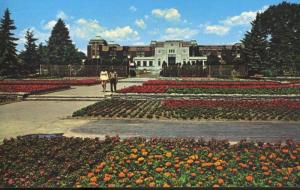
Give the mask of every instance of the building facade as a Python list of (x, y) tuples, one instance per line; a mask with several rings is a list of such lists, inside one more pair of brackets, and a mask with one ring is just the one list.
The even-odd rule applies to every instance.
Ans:
[(154, 72), (158, 72), (162, 69), (162, 65), (164, 62), (169, 65), (180, 63), (183, 64), (188, 62), (192, 64), (198, 62), (200, 62), (205, 68), (206, 66), (207, 57), (211, 52), (216, 52), (221, 57), (221, 51), (225, 48), (231, 49), (235, 46), (241, 46), (239, 45), (212, 45), (206, 46), (202, 45), (198, 45), (195, 40), (188, 41), (178, 40), (156, 41), (152, 41), (149, 46), (121, 46), (118, 44), (110, 44), (100, 37), (95, 38), (90, 40), (87, 48), (88, 58), (92, 63), (103, 64), (111, 62), (115, 60), (124, 64), (132, 63), (136, 64), (137, 70), (145, 70)]

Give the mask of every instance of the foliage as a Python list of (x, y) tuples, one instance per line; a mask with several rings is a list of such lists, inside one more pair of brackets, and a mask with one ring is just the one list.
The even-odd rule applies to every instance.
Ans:
[(257, 144), (253, 142), (248, 142), (243, 140), (234, 145), (230, 145), (228, 141), (224, 140), (216, 140), (206, 141), (202, 140), (174, 138), (175, 139), (163, 139), (153, 138), (149, 140), (142, 138), (133, 138), (131, 139), (126, 139), (118, 145), (106, 156), (104, 161), (98, 164), (91, 170), (79, 178), (76, 187), (183, 187), (278, 187), (299, 187), (300, 183), (299, 179), (300, 171), (299, 161), (300, 157), (300, 144), (292, 141), (288, 141), (284, 144), (279, 143), (275, 144), (259, 142)]
[(4, 140), (2, 145), (0, 145), (0, 187), (70, 187), (75, 186), (75, 183), (79, 176), (84, 174), (94, 167), (98, 162), (102, 160), (106, 153), (112, 150), (114, 146), (118, 141), (118, 138), (107, 138), (103, 141), (97, 139), (57, 137), (39, 137), (39, 135), (29, 136), (17, 137), (16, 139)]
[(17, 75), (19, 70), (20, 70), (17, 58), (16, 49), (16, 45), (18, 45), (14, 42), (18, 40), (18, 39), (14, 37), (12, 31), (16, 29), (14, 22), (10, 17), (10, 13), (8, 9), (6, 9), (3, 18), (1, 19), (0, 28), (0, 76), (6, 76)]
[(38, 66), (38, 60), (37, 47), (35, 43), (35, 41), (38, 39), (34, 38), (34, 34), (33, 31), (27, 30), (25, 36), (26, 41), (25, 46), (25, 51), (22, 51), (19, 56), (21, 59), (21, 66), (22, 70), (21, 71), (23, 75), (30, 74), (34, 74), (37, 72)]

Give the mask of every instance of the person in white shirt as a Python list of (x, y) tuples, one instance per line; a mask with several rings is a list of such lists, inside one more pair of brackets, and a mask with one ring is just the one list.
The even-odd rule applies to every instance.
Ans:
[(103, 90), (104, 93), (106, 90), (106, 84), (109, 79), (109, 76), (107, 71), (105, 70), (104, 70), (100, 72), (100, 80)]

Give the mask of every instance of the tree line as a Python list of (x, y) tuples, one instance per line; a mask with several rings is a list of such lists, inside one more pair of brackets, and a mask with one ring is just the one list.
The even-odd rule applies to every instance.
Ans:
[(251, 31), (247, 32), (242, 41), (245, 47), (242, 50), (241, 55), (243, 62), (248, 65), (248, 75), (261, 74), (267, 76), (290, 75), (300, 75), (300, 4), (283, 2), (277, 5), (270, 6), (267, 10), (262, 13), (258, 13), (254, 21), (251, 23), (252, 27)]
[(36, 74), (38, 72), (40, 64), (53, 64), (57, 65), (80, 64), (86, 57), (84, 53), (79, 51), (72, 42), (69, 35), (69, 31), (66, 25), (62, 19), (59, 19), (53, 28), (50, 36), (48, 40), (45, 45), (42, 43), (36, 45), (37, 38), (34, 37), (34, 32), (29, 29), (26, 31), (25, 38), (26, 41), (24, 45), (25, 49), (18, 54), (16, 49), (17, 43), (18, 38), (14, 37), (14, 33), (13, 32), (16, 28), (14, 22), (11, 18), (10, 13), (7, 8), (4, 13), (3, 17), (0, 22), (0, 77), (16, 77), (32, 75)]

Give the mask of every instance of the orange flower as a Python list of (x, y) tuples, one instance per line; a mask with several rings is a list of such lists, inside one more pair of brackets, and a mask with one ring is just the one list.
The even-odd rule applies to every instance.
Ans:
[(262, 171), (268, 171), (270, 169), (266, 166), (262, 166)]
[(213, 165), (213, 163), (208, 163), (210, 162), (206, 163), (202, 163), (202, 167), (209, 167)]
[(114, 188), (115, 186), (115, 184), (108, 184), (107, 187), (110, 188)]
[(128, 178), (130, 178), (134, 176), (134, 173), (130, 172), (128, 173), (127, 174)]
[(239, 163), (239, 166), (242, 168), (248, 168), (248, 165), (247, 164)]
[(259, 160), (262, 161), (266, 160), (266, 157), (262, 155), (263, 156), (260, 156)]
[(283, 150), (282, 148), (282, 153), (286, 153), (285, 154), (289, 153), (289, 149), (285, 148)]
[(146, 152), (142, 152), (143, 157), (144, 156), (147, 156), (148, 154), (148, 152), (144, 151)]
[(170, 152), (168, 152), (164, 155), (169, 158), (172, 157), (172, 153)]
[(300, 165), (296, 166), (296, 168), (299, 172), (300, 170)]
[(191, 173), (191, 174), (192, 177), (196, 177), (198, 175), (195, 173)]
[(269, 176), (270, 174), (270, 172), (264, 172), (262, 173), (266, 176)]
[(152, 188), (155, 187), (155, 183), (154, 182), (150, 182), (148, 186)]
[(164, 188), (169, 188), (171, 186), (169, 184), (165, 183), (163, 185)]
[(290, 157), (292, 160), (296, 160), (297, 157), (291, 154)]
[(284, 176), (283, 179), (284, 180), (288, 180), (288, 176)]
[(146, 171), (142, 171), (140, 172), (142, 175), (146, 175), (148, 173)]
[(222, 166), (218, 166), (215, 168), (219, 171), (223, 170), (223, 167)]
[(159, 167), (154, 170), (159, 173), (163, 171), (163, 170), (164, 169)]
[(175, 168), (179, 169), (178, 168), (181, 166), (179, 164), (175, 164)]
[(232, 171), (232, 173), (236, 173), (237, 172), (237, 168), (233, 168)]
[(125, 168), (126, 169), (123, 169), (124, 174), (125, 173), (128, 173), (129, 170)]
[(145, 158), (141, 157), (139, 158), (138, 159), (139, 163), (140, 162), (144, 161), (144, 159)]
[(97, 182), (97, 178), (95, 176), (91, 178), (90, 179), (91, 184), (92, 183), (96, 183)]
[(198, 155), (193, 155), (189, 157), (189, 159), (196, 160), (198, 159)]
[(135, 148), (133, 149), (132, 150), (133, 153), (137, 153), (138, 151), (139, 150)]
[(103, 179), (104, 182), (110, 181), (111, 179), (111, 177), (109, 176), (105, 176)]
[(209, 153), (207, 157), (210, 158), (212, 158), (213, 154), (211, 153)]
[(139, 178), (139, 179), (136, 180), (135, 183), (138, 184), (138, 185), (143, 183), (143, 180)]
[(221, 187), (217, 184), (214, 184), (213, 187), (214, 188), (216, 188)]
[(136, 159), (137, 157), (137, 155), (135, 154), (130, 154), (130, 158), (132, 159)]
[(220, 166), (222, 164), (220, 163), (222, 162), (218, 161), (213, 164), (216, 166)]
[(138, 145), (140, 147), (144, 147), (146, 145), (143, 143)]
[(118, 174), (119, 178), (124, 178), (126, 176), (125, 173), (121, 172)]
[(293, 170), (293, 168), (289, 167), (287, 168), (288, 174), (291, 174)]
[(164, 176), (169, 177), (171, 176), (171, 173), (170, 172), (166, 172), (165, 171)]
[(162, 155), (156, 155), (153, 157), (159, 159), (163, 157)]
[(282, 187), (283, 186), (282, 183), (278, 182), (276, 183), (276, 187)]
[(224, 183), (224, 181), (221, 177), (220, 179), (219, 177), (218, 182), (219, 185), (223, 185)]
[(165, 165), (166, 166), (168, 167), (172, 165), (171, 162), (166, 162)]
[(101, 171), (101, 169), (96, 168), (95, 171), (95, 173), (100, 173)]
[(194, 160), (191, 159), (187, 160), (188, 165), (189, 164), (192, 164), (194, 162), (192, 161)]
[(94, 173), (93, 172), (89, 172), (88, 175), (88, 177), (90, 177), (94, 176)]
[(247, 182), (250, 182), (250, 184), (253, 180), (253, 176), (251, 175), (249, 175), (245, 177)]

